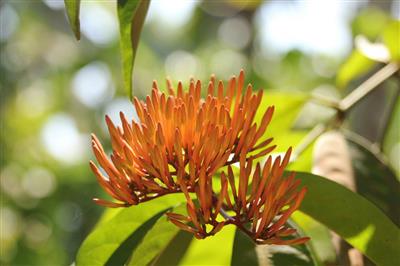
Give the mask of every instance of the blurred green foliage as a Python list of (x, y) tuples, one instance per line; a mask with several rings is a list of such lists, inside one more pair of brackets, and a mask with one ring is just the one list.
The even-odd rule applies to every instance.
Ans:
[[(70, 265), (75, 259), (79, 246), (95, 225), (104, 208), (92, 204), (91, 197), (103, 195), (87, 165), (91, 158), (89, 133), (95, 132), (110, 150), (109, 139), (103, 118), (105, 113), (117, 115), (121, 109), (135, 117), (123, 86), (118, 37), (118, 25), (115, 1), (83, 1), (81, 9), (82, 39), (76, 43), (67, 22), (63, 1), (43, 1), (4, 1), (0, 3), (0, 47), (1, 57), (0, 72), (0, 119), (1, 211), (0, 264), (5, 265)], [(242, 5), (237, 1), (221, 1), (217, 6), (199, 2), (183, 24), (174, 25), (153, 14), (145, 24), (138, 49), (134, 72), (134, 95), (142, 99), (150, 91), (152, 79), (157, 79), (163, 88), (165, 76), (170, 76), (174, 82), (181, 79), (187, 82), (190, 74), (205, 81), (212, 72), (224, 80), (242, 68), (246, 70), (246, 81), (251, 81), (255, 87), (265, 89), (266, 101), (291, 112), (275, 117), (271, 133), (281, 148), (297, 144), (306, 131), (293, 131), (290, 125), (306, 98), (297, 101), (293, 95), (305, 95), (318, 90), (330, 95), (339, 95), (352, 90), (369, 76), (380, 63), (373, 62), (358, 51), (350, 48), (345, 54), (327, 54), (310, 52), (300, 47), (278, 52), (261, 41), (262, 26), (256, 21), (263, 14), (259, 11), (271, 2), (252, 1), (252, 5)], [(398, 60), (399, 42), (399, 23), (392, 21), (388, 8), (371, 3), (359, 6), (351, 15), (351, 20), (343, 21), (353, 36), (364, 35), (372, 42), (386, 42), (393, 59)], [(225, 264), (231, 262), (231, 254), (218, 252), (218, 237), (223, 238), (227, 245), (233, 245), (234, 228), (227, 228), (222, 234), (207, 241), (193, 243), (181, 261), (188, 262), (206, 256), (216, 262)], [(374, 94), (370, 101), (375, 116), (371, 116), (368, 126), (357, 118), (347, 121), (346, 127), (368, 137), (377, 125), (390, 101), (396, 101), (397, 94), (383, 91), (384, 97)], [(390, 126), (384, 142), (384, 154), (399, 177), (400, 168), (399, 105), (397, 100), (395, 116), (389, 116)], [(366, 162), (362, 161), (361, 173), (374, 172), (373, 179), (364, 179), (367, 184), (377, 184), (381, 167), (386, 169), (387, 165), (369, 164), (370, 156), (366, 153)], [(386, 201), (393, 202), (388, 192), (365, 189), (365, 195), (385, 211)], [(301, 116), (303, 125), (315, 120), (322, 112), (314, 106), (305, 106)], [(309, 171), (311, 166), (311, 148), (294, 164), (293, 169)], [(191, 247), (193, 245), (215, 246), (215, 254), (201, 253), (205, 249)], [(399, 89), (399, 76), (397, 76), (382, 85)], [(315, 226), (316, 239), (326, 237), (326, 228)], [(110, 211), (103, 223), (117, 217), (119, 211)], [(327, 250), (317, 251), (329, 260), (331, 256)], [(242, 28), (239, 37), (228, 33)], [(157, 9), (157, 0), (150, 7), (150, 12)], [(338, 90), (336, 84), (344, 89)]]

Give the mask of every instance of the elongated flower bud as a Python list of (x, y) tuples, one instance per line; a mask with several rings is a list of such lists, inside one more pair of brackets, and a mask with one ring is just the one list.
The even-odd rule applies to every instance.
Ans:
[[(181, 181), (186, 186), (189, 192), (195, 192), (196, 183), (204, 184), (203, 180), (199, 181), (200, 177), (208, 181), (220, 167), (237, 162), (241, 152), (252, 152), (252, 158), (262, 156), (272, 151), (276, 146), (267, 146), (272, 142), (272, 138), (259, 143), (272, 117), (274, 108), (270, 107), (266, 109), (259, 127), (254, 121), (255, 114), (261, 102), (262, 92), (253, 93), (251, 84), (247, 86), (246, 94), (242, 95), (244, 83), (244, 74), (242, 70), (238, 78), (232, 77), (226, 89), (221, 81), (217, 85), (213, 76), (208, 85), (208, 92), (205, 98), (201, 98), (202, 87), (200, 81), (191, 81), (188, 92), (183, 91), (183, 86), (180, 82), (175, 90), (168, 81), (169, 95), (161, 92), (154, 81), (151, 96), (147, 96), (145, 101), (134, 100), (134, 105), (139, 118), (138, 122), (127, 120), (124, 114), (120, 113), (122, 127), (116, 127), (107, 115), (106, 120), (111, 138), (113, 153), (109, 159), (96, 136), (92, 134), (92, 147), (97, 160), (104, 172), (101, 172), (95, 164), (91, 161), (91, 167), (98, 179), (99, 183), (117, 202), (110, 203), (104, 200), (95, 199), (96, 203), (109, 207), (130, 206), (162, 195), (181, 191)], [(203, 185), (199, 191), (204, 194)]]
[[(140, 121), (128, 121), (123, 113), (119, 113), (123, 125), (117, 128), (107, 116), (106, 121), (111, 138), (112, 154), (108, 157), (96, 136), (92, 134), (92, 145), (94, 154), (103, 172), (91, 161), (90, 166), (97, 177), (99, 184), (115, 201), (108, 201), (101, 199), (94, 199), (96, 203), (108, 207), (127, 207), (171, 193), (183, 193), (186, 199), (187, 215), (167, 213), (169, 220), (183, 230), (193, 233), (195, 237), (201, 239), (218, 233), (225, 225), (233, 224), (246, 233), (258, 244), (296, 244), (305, 242), (309, 238), (289, 239), (285, 238), (295, 233), (295, 230), (286, 226), (287, 219), (299, 206), (306, 192), (305, 188), (299, 189), (299, 181), (294, 179), (294, 174), (284, 177), (284, 169), (289, 161), (291, 150), (282, 158), (278, 157), (274, 161), (270, 155), (263, 167), (253, 162), (273, 151), (276, 146), (271, 144), (272, 138), (262, 139), (274, 113), (274, 106), (268, 107), (262, 117), (259, 125), (254, 121), (257, 110), (260, 105), (263, 92), (253, 93), (251, 84), (244, 88), (244, 75), (242, 70), (239, 76), (231, 78), (226, 88), (212, 76), (205, 97), (201, 97), (202, 89), (201, 82), (192, 80), (186, 92), (180, 82), (175, 90), (171, 82), (167, 81), (168, 95), (160, 91), (155, 81), (151, 94), (143, 102), (134, 97), (134, 105)], [(215, 193), (215, 174), (221, 170), (220, 189)], [(239, 163), (239, 174), (235, 176), (231, 164)]]
[[(284, 170), (289, 161), (291, 149), (289, 149), (282, 160), (279, 156), (274, 161), (270, 155), (262, 168), (259, 162), (254, 166), (251, 159), (246, 162), (244, 152), (240, 159), (239, 181), (237, 186), (232, 168), (228, 165), (228, 174), (221, 172), (221, 191), (218, 197), (196, 192), (199, 203), (197, 208), (190, 199), (190, 206), (189, 217), (176, 217), (171, 213), (170, 219), (178, 222), (181, 229), (192, 232), (199, 238), (203, 238), (214, 233), (214, 230), (220, 230), (224, 225), (233, 224), (237, 226), (254, 240), (258, 244), (274, 244), (278, 245), (301, 244), (309, 240), (308, 236), (291, 240), (286, 237), (296, 234), (296, 230), (287, 226), (286, 222), (294, 211), (298, 209), (306, 193), (306, 188), (300, 188), (300, 180), (294, 179), (294, 172), (284, 177)], [(216, 218), (221, 214), (221, 205), (226, 210), (236, 213), (226, 220)], [(212, 225), (212, 229), (209, 233), (205, 229), (207, 225)], [(208, 199), (214, 197), (214, 204), (208, 203)], [(211, 182), (205, 185), (211, 191)], [(192, 222), (193, 227), (187, 225), (187, 222)], [(231, 187), (228, 193), (228, 182)], [(183, 190), (187, 193), (187, 189)]]

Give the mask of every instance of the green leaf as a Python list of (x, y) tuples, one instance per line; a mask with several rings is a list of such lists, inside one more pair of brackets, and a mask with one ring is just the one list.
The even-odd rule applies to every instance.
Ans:
[[(383, 144), (383, 150), (389, 159), (391, 165), (394, 169), (396, 173), (397, 178), (400, 182), (400, 166), (399, 162), (400, 146), (400, 138), (399, 134), (400, 122), (400, 97), (397, 97), (396, 93), (391, 97), (395, 97), (396, 101), (395, 106), (393, 111), (392, 109), (391, 117), (388, 126), (384, 135)], [(400, 79), (393, 85), (398, 86), (400, 85)], [(398, 87), (395, 88), (398, 89)]]
[(308, 253), (308, 251), (305, 245), (283, 246), (277, 245), (279, 246), (269, 246), (265, 248), (269, 256), (270, 265), (278, 266), (285, 265), (308, 266), (315, 266), (318, 264), (314, 264)]
[(300, 208), (301, 211), (318, 221), (337, 233), (350, 244), (364, 254), (375, 263), (382, 266), (389, 266), (398, 264), (398, 249), (400, 246), (400, 230), (379, 208), (361, 196), (336, 183), (325, 178), (307, 173), (298, 172), (296, 176), (302, 180), (302, 184), (308, 187), (308, 192)]
[(348, 140), (351, 154), (353, 159), (352, 160), (357, 190), (358, 193), (372, 202), (377, 206), (398, 226), (400, 226), (400, 185), (395, 173), (386, 164), (386, 163), (378, 159), (375, 154), (368, 150), (364, 147), (350, 139)]
[(132, 252), (131, 251), (136, 249), (139, 244), (140, 244), (144, 237), (147, 233), (164, 214), (166, 210), (162, 210), (154, 216), (140, 225), (127, 239), (122, 242), (107, 261), (105, 264), (107, 266), (121, 265), (125, 265), (129, 258)]
[[(157, 255), (161, 255), (161, 252), (164, 251), (171, 242), (178, 234), (180, 231), (180, 229), (169, 221), (165, 215), (158, 219), (158, 220), (154, 225), (147, 233), (140, 244), (133, 252), (130, 261), (128, 265), (148, 265), (155, 259)], [(186, 204), (182, 204), (172, 210), (172, 212), (180, 214), (186, 214)]]
[(234, 240), (232, 254), (231, 265), (234, 266), (239, 266), (243, 265), (250, 266), (256, 265), (255, 266), (259, 265), (258, 260), (257, 254), (255, 249), (256, 247), (255, 243), (246, 235), (242, 232), (240, 230), (236, 230)]
[(197, 265), (230, 265), (231, 261), (233, 243), (235, 231), (235, 227), (232, 225), (228, 225), (215, 235), (202, 240), (194, 239), (191, 243), (187, 251), (181, 261), (179, 265), (193, 265), (194, 263)]
[(384, 43), (387, 47), (389, 50), (391, 57), (392, 61), (399, 61), (400, 59), (400, 21), (398, 20), (394, 20), (389, 23), (385, 29), (383, 33), (383, 39)]
[(311, 238), (308, 243), (311, 247), (310, 249), (314, 251), (317, 258), (325, 265), (327, 264), (332, 265), (336, 260), (336, 254), (331, 239), (331, 235), (327, 228), (309, 216), (301, 212), (297, 211), (291, 217), (294, 222), (300, 227), (305, 236), (307, 236)]
[(147, 12), (151, 0), (118, 0), (118, 14), (120, 29), (120, 42), (122, 62), (124, 86), (128, 90), (129, 96), (131, 99), (133, 94), (132, 75), (135, 57), (139, 41), (140, 34), (142, 29)]
[(80, 0), (64, 0), (68, 18), (71, 28), (73, 31), (77, 40), (80, 40), (80, 22), (79, 18), (80, 10)]
[(179, 265), (182, 259), (194, 238), (193, 234), (182, 230), (180, 230), (176, 236), (172, 240), (166, 248), (151, 264), (153, 266), (162, 266)]
[(355, 17), (351, 23), (351, 28), (353, 36), (364, 35), (370, 40), (374, 40), (379, 37), (390, 19), (390, 14), (386, 13), (385, 10), (373, 6), (369, 6), (364, 8), (358, 12), (357, 12)]
[[(267, 265), (274, 265), (278, 266), (283, 265), (301, 265), (305, 266), (320, 265), (316, 260), (315, 264), (307, 245), (306, 244), (291, 246), (269, 245), (255, 245), (253, 241), (245, 234), (241, 230), (236, 230), (232, 253), (231, 265), (238, 266), (244, 265), (248, 266)], [(296, 237), (301, 236), (298, 233)], [(291, 223), (292, 227), (293, 223)]]
[(105, 208), (100, 218), (96, 224), (96, 228), (97, 226), (101, 226), (104, 223), (108, 222), (110, 220), (120, 212), (124, 210), (124, 208)]
[(275, 108), (273, 117), (267, 129), (263, 139), (266, 139), (270, 137), (274, 137), (274, 143), (278, 145), (276, 151), (286, 151), (291, 146), (300, 141), (305, 134), (305, 131), (296, 131), (292, 130), (292, 126), (305, 102), (308, 98), (306, 94), (291, 92), (281, 92), (265, 90), (263, 98), (254, 120), (259, 124), (261, 121), (263, 115), (268, 107), (273, 105)]
[(287, 170), (300, 171), (311, 172), (312, 168), (312, 161), (313, 149), (315, 141), (310, 145), (310, 146), (305, 149), (296, 160), (288, 164)]
[(358, 50), (354, 50), (344, 64), (340, 68), (337, 74), (336, 83), (339, 88), (345, 88), (349, 82), (361, 76), (371, 70), (373, 66), (377, 63), (368, 58), (359, 51)]
[[(115, 252), (118, 252), (118, 248), (124, 243), (129, 246), (129, 242), (138, 242), (144, 236), (143, 232), (146, 233), (149, 227), (144, 224), (155, 216), (184, 201), (183, 195), (168, 195), (161, 198), (146, 202), (139, 205), (123, 209), (108, 220), (102, 222), (101, 226), (97, 226), (84, 241), (80, 248), (76, 259), (77, 265), (88, 265), (92, 266), (97, 265), (105, 265), (112, 257)], [(131, 237), (132, 237), (128, 242), (124, 242)]]

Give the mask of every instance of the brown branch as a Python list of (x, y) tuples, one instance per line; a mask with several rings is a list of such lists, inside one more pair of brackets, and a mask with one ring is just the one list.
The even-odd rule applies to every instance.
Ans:
[(333, 99), (317, 94), (313, 93), (310, 98), (310, 101), (312, 101), (318, 104), (328, 107), (338, 110), (340, 110), (340, 101)]
[(399, 65), (395, 63), (391, 63), (386, 65), (369, 78), (338, 103), (327, 98), (315, 95), (312, 96), (311, 100), (328, 107), (336, 109), (337, 111), (333, 119), (328, 120), (325, 124), (318, 124), (307, 134), (296, 148), (293, 154), (291, 161), (295, 161), (320, 135), (326, 131), (330, 124), (336, 127), (340, 127), (348, 111), (367, 95), (377, 88), (377, 86), (383, 82), (399, 70)]
[(348, 112), (352, 108), (362, 99), (376, 88), (380, 84), (394, 74), (399, 68), (398, 64), (393, 62), (384, 66), (384, 67), (377, 72), (365, 81), (347, 96), (344, 99), (340, 101), (339, 106), (340, 110), (344, 112)]

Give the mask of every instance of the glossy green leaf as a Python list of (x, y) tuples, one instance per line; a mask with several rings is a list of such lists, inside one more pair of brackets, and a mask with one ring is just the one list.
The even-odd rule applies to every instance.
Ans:
[(398, 20), (394, 20), (389, 23), (385, 29), (383, 33), (383, 40), (385, 44), (389, 50), (391, 57), (391, 59), (395, 61), (399, 61), (400, 59), (400, 21)]
[(398, 261), (398, 250), (400, 246), (400, 229), (377, 207), (363, 197), (334, 182), (322, 177), (306, 173), (298, 172), (296, 176), (302, 180), (302, 184), (308, 187), (308, 192), (300, 208), (300, 210), (334, 231), (349, 243), (364, 254), (375, 263), (382, 266), (388, 266), (395, 265)]
[[(168, 195), (161, 198), (140, 204), (132, 207), (126, 208), (117, 213), (111, 218), (95, 228), (84, 241), (79, 250), (76, 260), (77, 265), (88, 265), (92, 266), (97, 265), (105, 265), (124, 242), (129, 246), (126, 241), (131, 237), (130, 242), (136, 242), (142, 238), (149, 228), (141, 226), (158, 214), (164, 212), (169, 208), (173, 207), (185, 200), (181, 195)], [(128, 257), (132, 250), (128, 250)]]
[(230, 265), (231, 261), (233, 243), (235, 231), (235, 227), (232, 225), (228, 225), (215, 235), (213, 237), (209, 237), (205, 239), (199, 240), (194, 238), (185, 254), (180, 263), (180, 265), (193, 265), (194, 262), (197, 265)]
[(358, 78), (364, 74), (371, 70), (375, 63), (374, 61), (368, 58), (359, 51), (358, 50), (354, 50), (346, 61), (341, 67), (338, 72), (336, 78), (336, 83), (339, 88), (345, 88), (348, 84), (351, 81)]
[[(147, 265), (151, 262), (156, 263), (155, 258), (163, 252), (180, 231), (180, 229), (169, 221), (165, 215), (158, 219), (158, 220), (154, 225), (147, 233), (140, 244), (133, 252), (128, 265)], [(186, 204), (182, 204), (172, 210), (172, 212), (182, 214), (186, 214)]]
[(139, 41), (140, 34), (142, 29), (147, 12), (151, 0), (118, 0), (118, 15), (120, 27), (120, 42), (124, 85), (129, 94), (129, 97), (132, 98), (132, 91), (133, 87), (132, 82), (132, 74), (134, 63), (136, 53)]
[(80, 0), (64, 0), (67, 15), (71, 28), (73, 31), (77, 40), (80, 40), (80, 21), (79, 17), (80, 11)]
[(110, 220), (120, 212), (124, 210), (124, 208), (105, 208), (100, 218), (96, 224), (96, 228), (97, 226), (101, 226), (104, 223), (108, 222)]

